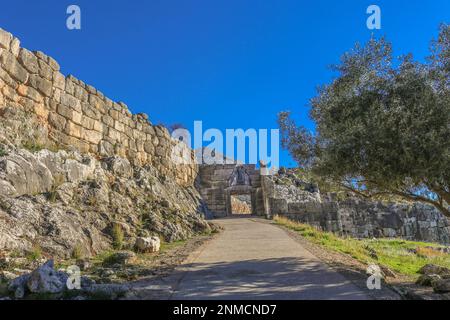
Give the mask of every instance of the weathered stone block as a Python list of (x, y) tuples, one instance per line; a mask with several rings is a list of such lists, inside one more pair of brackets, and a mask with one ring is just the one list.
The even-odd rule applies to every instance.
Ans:
[(103, 115), (105, 116), (102, 116), (102, 120), (106, 125), (110, 127), (114, 127), (114, 120), (111, 116), (107, 115)]
[(84, 116), (82, 116), (81, 125), (85, 128), (89, 130), (92, 130), (94, 126), (94, 120), (88, 117)]
[(89, 97), (89, 104), (90, 104), (95, 108), (100, 111), (100, 113), (104, 114), (107, 112), (104, 101), (102, 100), (98, 97), (96, 95), (90, 94)]
[(28, 79), (28, 73), (25, 68), (22, 67), (13, 54), (3, 49), (0, 49), (0, 62), (2, 63), (3, 67), (13, 78), (17, 80), (21, 83), (26, 83)]
[(52, 82), (39, 76), (40, 75), (32, 74), (29, 78), (29, 84), (40, 92), (45, 96), (50, 97), (52, 93)]
[(2, 79), (6, 84), (15, 89), (16, 87), (17, 89), (18, 84), (15, 80), (11, 78), (11, 77), (6, 71), (1, 68), (0, 69), (0, 79)]
[(27, 97), (37, 102), (42, 102), (43, 100), (42, 96), (39, 93), (39, 92), (31, 87), (28, 87), (22, 84), (20, 84), (17, 90), (17, 91), (19, 95)]
[(82, 108), (82, 112), (87, 116), (95, 120), (100, 120), (101, 116), (100, 112), (96, 109), (87, 103), (83, 102), (81, 104)]
[(0, 48), (5, 48), (3, 49), (9, 50), (10, 48), (10, 44), (12, 39), (12, 35), (8, 32), (0, 28)]
[(48, 80), (52, 80), (53, 78), (53, 71), (49, 65), (45, 62), (43, 60), (39, 60), (39, 75), (44, 78)]
[(109, 126), (107, 136), (115, 141), (120, 141), (120, 132), (119, 132), (116, 130), (110, 127)]
[[(82, 136), (82, 127), (69, 120), (68, 119), (66, 125), (65, 129), (65, 133), (72, 137), (81, 138)], [(88, 148), (89, 150), (89, 147)]]
[(57, 71), (54, 71), (53, 76), (53, 82), (55, 87), (61, 89), (61, 90), (65, 90), (65, 83), (66, 83), (64, 75)]
[(83, 130), (82, 137), (82, 139), (87, 141), (93, 144), (97, 144), (96, 145), (102, 140), (102, 134), (94, 130)]
[(21, 64), (31, 73), (35, 74), (39, 72), (39, 66), (37, 57), (30, 51), (24, 48), (21, 48), (20, 50), (18, 59)]
[(49, 121), (50, 125), (51, 125), (58, 130), (62, 131), (65, 129), (66, 123), (66, 119), (62, 116), (58, 115), (57, 113), (51, 112), (49, 115)]
[(48, 57), (48, 63), (51, 68), (55, 71), (59, 71), (60, 70), (60, 66), (59, 65), (52, 57)]
[(102, 133), (103, 131), (104, 133), (104, 126), (100, 121), (94, 120), (93, 129), (97, 131)]
[(124, 125), (118, 121), (115, 121), (114, 123), (114, 127), (117, 131), (122, 132), (124, 132)]
[(11, 40), (10, 50), (16, 58), (17, 57), (18, 57), (20, 50), (20, 40), (16, 38), (13, 38), (12, 42)]
[(61, 104), (62, 104), (75, 110), (78, 112), (82, 112), (81, 104), (79, 100), (69, 94), (63, 92), (61, 95)]

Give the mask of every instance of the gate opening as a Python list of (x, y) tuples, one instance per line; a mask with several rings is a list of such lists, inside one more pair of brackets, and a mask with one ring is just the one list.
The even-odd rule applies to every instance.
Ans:
[(231, 195), (231, 213), (234, 214), (240, 214), (238, 215), (246, 214), (250, 215), (252, 214), (252, 210), (251, 195), (249, 194), (238, 194), (234, 195)]

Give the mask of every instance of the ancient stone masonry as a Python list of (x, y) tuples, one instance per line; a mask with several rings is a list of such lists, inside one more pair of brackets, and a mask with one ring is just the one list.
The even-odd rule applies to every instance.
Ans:
[(214, 217), (232, 216), (231, 196), (250, 195), (253, 214), (270, 218), (276, 215), (281, 215), (300, 222), (311, 224), (324, 231), (329, 231), (358, 238), (381, 237), (399, 237), (412, 240), (420, 240), (450, 244), (450, 225), (448, 219), (438, 212), (434, 207), (420, 203), (384, 203), (376, 201), (370, 201), (352, 196), (340, 201), (333, 193), (322, 194), (316, 185), (297, 178), (290, 172), (281, 171), (274, 175), (262, 175), (254, 165), (231, 164), (204, 165), (200, 167), (197, 186), (201, 195)]
[(221, 164), (205, 165), (200, 167), (198, 179), (198, 187), (201, 195), (214, 217), (222, 217), (233, 214), (232, 210), (231, 195), (242, 195), (247, 194), (251, 196), (251, 204), (253, 214), (262, 214), (264, 211), (263, 205), (262, 190), (260, 180), (260, 171), (253, 165)]
[[(8, 32), (0, 29), (0, 118), (4, 123), (19, 119), (16, 114), (24, 114), (33, 118), (35, 130), (33, 139), (46, 146), (52, 145), (74, 148), (80, 152), (96, 154), (103, 157), (115, 155), (128, 158), (132, 164), (139, 165), (150, 164), (159, 170), (161, 174), (174, 177), (180, 185), (193, 185), (198, 169), (195, 164), (177, 164), (183, 154), (188, 154), (193, 159), (194, 153), (171, 138), (166, 128), (152, 125), (145, 114), (132, 115), (125, 104), (121, 102), (115, 102), (105, 96), (97, 89), (70, 75), (66, 77), (61, 73), (59, 64), (52, 58), (39, 51), (33, 52), (20, 47), (20, 41)], [(16, 131), (16, 135), (24, 135), (30, 133)], [(23, 129), (18, 131), (29, 131)]]
[(432, 206), (420, 203), (395, 202), (389, 203), (366, 200), (349, 195), (346, 199), (338, 199), (334, 193), (321, 194), (316, 186), (299, 180), (288, 173), (271, 177), (267, 176), (262, 177), (266, 214), (270, 216), (281, 215), (300, 222), (311, 224), (322, 230), (359, 238), (397, 237), (412, 240), (417, 240), (450, 244), (450, 225), (448, 219)]

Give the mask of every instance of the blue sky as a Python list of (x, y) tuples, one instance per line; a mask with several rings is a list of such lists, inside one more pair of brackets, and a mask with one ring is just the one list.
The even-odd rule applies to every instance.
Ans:
[[(195, 120), (202, 120), (204, 128), (268, 128), (276, 128), (276, 113), (282, 110), (291, 110), (297, 120), (313, 130), (315, 126), (307, 119), (309, 99), (314, 96), (316, 86), (329, 82), (333, 75), (327, 66), (338, 62), (340, 55), (352, 47), (356, 41), (364, 42), (370, 38), (372, 31), (366, 28), (366, 8), (371, 4), (380, 5), (382, 12), (382, 29), (375, 32), (377, 36), (385, 35), (393, 42), (396, 55), (411, 52), (421, 61), (427, 54), (430, 39), (436, 36), (439, 23), (450, 22), (450, 0), (421, 1), (417, 0), (376, 1), (354, 0), (333, 1), (329, 0), (304, 1), (298, 0), (160, 0), (110, 1), (16, 0), (2, 2), (0, 13), (0, 26), (19, 37), (24, 47), (45, 52), (55, 58), (61, 65), (63, 74), (72, 74), (97, 88), (112, 99), (127, 103), (132, 112), (147, 112), (152, 123), (181, 123), (191, 129)], [(66, 27), (66, 7), (71, 4), (80, 5), (82, 12), (82, 31), (69, 31)], [(284, 151), (281, 157), (282, 165), (291, 166), (295, 164)]]

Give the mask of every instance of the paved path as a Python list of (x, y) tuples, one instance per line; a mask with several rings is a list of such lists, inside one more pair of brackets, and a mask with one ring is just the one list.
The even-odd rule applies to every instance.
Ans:
[(171, 279), (176, 283), (171, 285), (172, 291), (170, 299), (350, 299), (368, 299), (367, 290), (360, 289), (341, 275), (323, 263), (304, 248), (284, 231), (276, 226), (255, 218), (231, 218), (213, 221), (222, 225), (225, 229), (219, 236), (203, 246), (186, 261)]

